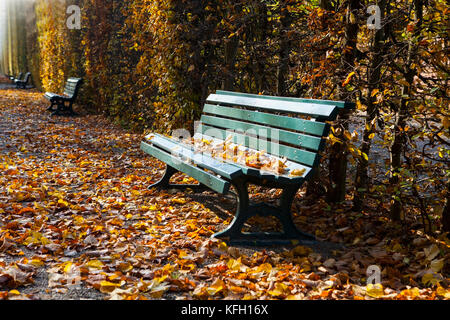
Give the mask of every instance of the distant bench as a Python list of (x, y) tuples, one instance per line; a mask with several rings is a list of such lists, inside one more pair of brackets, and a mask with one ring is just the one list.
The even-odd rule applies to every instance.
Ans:
[(17, 78), (15, 78), (15, 77), (11, 75), (12, 76), (7, 76), (11, 81), (15, 82), (15, 80), (21, 80), (23, 76), (23, 73), (22, 72), (18, 74)]
[(81, 78), (69, 78), (66, 83), (63, 95), (47, 92), (43, 96), (51, 102), (51, 106), (46, 110), (54, 112), (51, 115), (61, 115), (67, 113), (70, 115), (75, 115), (75, 112), (73, 110), (73, 105), (78, 95), (81, 86), (83, 81)]
[(21, 74), (19, 74), (19, 78), (18, 79), (14, 79), (14, 82), (16, 86), (16, 88), (19, 88), (26, 89), (26, 87), (30, 79), (31, 75), (30, 71), (29, 73), (28, 71), (25, 75), (24, 79), (21, 79)]
[[(230, 160), (222, 160), (197, 150), (193, 145), (155, 133), (149, 135), (141, 142), (141, 150), (167, 164), (165, 173), (161, 180), (150, 187), (185, 190), (189, 188), (199, 192), (206, 187), (225, 195), (233, 185), (238, 197), (237, 208), (234, 220), (227, 229), (213, 235), (231, 243), (242, 244), (273, 244), (315, 239), (314, 237), (297, 229), (292, 219), (291, 208), (295, 195), (304, 182), (310, 180), (319, 165), (320, 151), (325, 147), (325, 139), (329, 133), (330, 125), (325, 122), (335, 120), (340, 109), (354, 109), (354, 104), (344, 102), (265, 96), (223, 91), (218, 91), (207, 98), (200, 124), (197, 129), (194, 137), (198, 141), (203, 139), (212, 143), (223, 143), (225, 139), (254, 152), (263, 151), (278, 157), (286, 157), (287, 173), (277, 174), (261, 170), (251, 166), (240, 164)], [(280, 221), (284, 230), (280, 233), (248, 233), (242, 232), (245, 223), (254, 215), (276, 216)], [(249, 183), (283, 190), (279, 206), (273, 206), (265, 203), (253, 204), (249, 201), (248, 185)], [(185, 173), (198, 181), (201, 185), (179, 185), (169, 183), (170, 178), (179, 171)], [(289, 174), (296, 171), (302, 174), (293, 176)]]

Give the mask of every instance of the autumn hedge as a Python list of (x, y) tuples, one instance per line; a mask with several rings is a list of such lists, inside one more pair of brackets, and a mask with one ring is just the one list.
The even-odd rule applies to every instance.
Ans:
[[(60, 91), (67, 76), (78, 76), (86, 79), (79, 105), (88, 111), (105, 113), (116, 122), (129, 128), (166, 132), (181, 127), (190, 128), (201, 112), (201, 106), (208, 94), (218, 89), (322, 99), (355, 101), (363, 117), (363, 130), (357, 135), (349, 129), (350, 122), (344, 117), (335, 126), (329, 140), (332, 158), (330, 169), (331, 182), (327, 188), (331, 190), (338, 184), (342, 186), (331, 193), (330, 201), (345, 201), (346, 157), (349, 152), (354, 182), (352, 197), (356, 210), (363, 210), (367, 195), (375, 196), (381, 207), (387, 202), (392, 220), (403, 220), (406, 213), (417, 217), (429, 233), (441, 228), (449, 230), (449, 152), (448, 70), (448, 8), (444, 0), (377, 1), (382, 29), (375, 30), (368, 25), (370, 1), (309, 1), (155, 0), (114, 1), (110, 0), (39, 0), (28, 2), (21, 1), (10, 2), (9, 11), (8, 29), (12, 35), (4, 41), (0, 71), (12, 74), (24, 69), (32, 70), (35, 85), (44, 91)], [(73, 4), (82, 8), (81, 30), (69, 30), (66, 25), (66, 7)], [(375, 145), (390, 155), (384, 163), (374, 168), (372, 152)], [(22, 20), (27, 27), (19, 29)], [(25, 16), (19, 8), (27, 8)]]

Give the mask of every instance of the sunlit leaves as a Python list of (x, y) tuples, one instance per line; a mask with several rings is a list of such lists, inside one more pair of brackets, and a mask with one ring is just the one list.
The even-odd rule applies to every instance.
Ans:
[[(0, 97), (0, 126), (8, 131), (8, 147), (0, 142), (0, 167), (9, 173), (0, 176), (0, 287), (0, 299), (15, 299), (43, 296), (29, 293), (37, 288), (51, 295), (71, 292), (70, 288), (81, 288), (96, 298), (117, 299), (273, 299), (448, 299), (448, 283), (446, 278), (447, 244), (446, 239), (402, 232), (394, 228), (385, 217), (367, 212), (354, 212), (345, 204), (331, 207), (320, 198), (312, 197), (309, 205), (296, 199), (292, 209), (295, 223), (333, 243), (343, 243), (348, 247), (330, 250), (320, 246), (311, 248), (297, 243), (286, 247), (253, 249), (229, 246), (225, 242), (211, 239), (212, 234), (220, 230), (233, 219), (232, 210), (220, 215), (205, 201), (199, 201), (189, 192), (158, 191), (146, 188), (161, 176), (165, 166), (154, 159), (144, 157), (138, 150), (140, 135), (131, 135), (110, 126), (99, 125), (99, 118), (87, 116), (76, 119), (56, 119), (51, 123), (42, 111), (46, 108), (40, 94), (5, 91)], [(366, 269), (372, 265), (379, 265), (382, 272), (382, 293), (377, 285), (366, 287)], [(252, 197), (271, 201), (280, 195), (277, 190), (262, 191), (252, 187)], [(18, 100), (27, 104), (36, 100), (41, 104), (26, 114), (15, 108)], [(229, 199), (206, 192), (203, 197), (214, 204), (228, 205)], [(188, 177), (174, 176), (174, 183), (191, 183)], [(123, 150), (103, 149), (111, 141)], [(355, 139), (350, 131), (342, 133), (345, 139)], [(18, 147), (24, 144), (29, 152), (24, 155)], [(42, 287), (40, 277), (48, 277), (48, 282)], [(55, 131), (59, 133), (59, 140), (54, 140)]]

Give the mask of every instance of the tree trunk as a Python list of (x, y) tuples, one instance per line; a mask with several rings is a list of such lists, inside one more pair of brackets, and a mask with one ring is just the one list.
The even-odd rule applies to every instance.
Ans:
[[(390, 173), (391, 171), (389, 183), (395, 194), (391, 202), (390, 216), (393, 221), (400, 221), (401, 217), (402, 207), (400, 195), (400, 180), (399, 176), (402, 163), (402, 155), (404, 151), (405, 143), (405, 131), (403, 131), (408, 117), (408, 103), (410, 99), (411, 91), (411, 87), (413, 83), (416, 72), (411, 66), (416, 54), (417, 49), (412, 42), (409, 42), (407, 57), (404, 67), (403, 73), (405, 78), (405, 83), (402, 88), (400, 104), (396, 113), (396, 119), (394, 131), (394, 138), (390, 150)], [(423, 0), (414, 0), (414, 17), (416, 32), (419, 32), (423, 16)]]
[[(257, 44), (262, 46), (262, 44), (266, 41), (268, 32), (268, 11), (266, 3), (260, 1), (257, 6), (258, 19), (257, 20), (257, 30), (255, 30)], [(259, 59), (257, 58), (255, 62), (256, 64), (256, 76), (257, 92), (263, 92), (267, 84), (266, 77), (266, 63), (265, 59)]]
[(287, 92), (286, 81), (289, 70), (290, 55), (291, 47), (291, 42), (287, 33), (288, 30), (292, 22), (292, 18), (288, 10), (284, 10), (284, 14), (282, 11), (280, 37), (279, 64), (277, 68), (277, 95), (282, 96), (286, 95)]
[(442, 215), (442, 231), (445, 232), (450, 232), (450, 183), (447, 183), (447, 196), (446, 203), (443, 210)]
[[(333, 145), (329, 161), (330, 181), (331, 186), (328, 195), (328, 201), (333, 203), (340, 202), (345, 200), (346, 190), (347, 162), (348, 163), (347, 154), (348, 156), (346, 144), (337, 143)], [(343, 72), (342, 79), (350, 72), (347, 71), (355, 69), (354, 68), (357, 50), (357, 39), (359, 27), (356, 17), (361, 5), (359, 0), (349, 0), (347, 8), (347, 20), (345, 30), (345, 50), (342, 58)], [(349, 112), (342, 112), (338, 120), (343, 134), (344, 130), (348, 130), (348, 126)], [(348, 100), (347, 92), (341, 92), (340, 95), (343, 100)]]
[[(372, 96), (372, 91), (380, 87), (381, 68), (383, 61), (384, 50), (383, 49), (384, 33), (383, 29), (375, 31), (374, 42), (371, 51), (373, 55), (368, 72), (368, 92), (366, 100), (367, 102), (367, 115), (365, 122), (361, 152), (362, 152), (369, 156), (371, 147), (371, 134), (375, 133), (373, 121), (378, 113), (378, 109), (376, 103), (376, 96)], [(360, 211), (363, 207), (365, 195), (368, 189), (369, 180), (368, 175), (368, 166), (369, 162), (362, 156), (358, 163), (355, 181), (355, 194), (353, 202), (355, 212), (356, 211)], [(385, 7), (385, 1), (380, 1), (379, 4), (382, 19), (384, 17)]]
[(330, 0), (320, 0), (320, 7), (325, 10), (331, 10), (332, 8), (332, 4), (331, 6)]
[(234, 91), (235, 71), (235, 61), (237, 53), (239, 43), (239, 39), (237, 35), (235, 35), (225, 43), (225, 64), (226, 70), (222, 84), (222, 90)]

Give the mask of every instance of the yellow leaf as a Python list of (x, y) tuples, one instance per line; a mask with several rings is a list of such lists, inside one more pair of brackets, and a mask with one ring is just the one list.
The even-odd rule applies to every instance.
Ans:
[(430, 273), (426, 273), (422, 278), (421, 280), (424, 285), (434, 285), (438, 283), (440, 281), (433, 275), (435, 274)]
[(223, 280), (219, 279), (217, 279), (210, 287), (206, 288), (206, 293), (207, 291), (208, 295), (212, 296), (217, 294), (224, 290), (226, 287), (226, 285)]
[(373, 285), (374, 284), (368, 284), (366, 288), (366, 293), (371, 297), (376, 298), (380, 298), (384, 296), (384, 289), (382, 285), (381, 284), (377, 284)]
[(85, 221), (85, 219), (81, 216), (75, 216), (73, 219), (75, 224), (78, 225), (80, 225), (84, 223)]
[(446, 299), (450, 299), (450, 289), (446, 289), (442, 288), (439, 284), (438, 287), (436, 291), (436, 293), (440, 296), (444, 297)]
[(268, 263), (265, 263), (257, 267), (256, 272), (263, 272), (270, 273), (272, 270), (272, 265)]
[(379, 91), (379, 89), (374, 89), (371, 94), (371, 97), (374, 97)]
[(343, 83), (342, 84), (343, 87), (347, 85), (351, 80), (351, 79), (355, 74), (355, 72), (351, 72), (347, 77)]
[(431, 270), (436, 273), (440, 272), (444, 265), (444, 258), (440, 259), (436, 259), (432, 261), (430, 267), (431, 265)]
[(227, 266), (230, 270), (235, 271), (240, 271), (242, 263), (241, 262), (241, 258), (240, 256), (237, 260), (233, 259), (231, 259), (227, 262)]
[(108, 293), (112, 292), (115, 288), (121, 287), (123, 285), (120, 283), (115, 283), (104, 280), (100, 282), (100, 291), (103, 293)]
[(66, 272), (66, 274), (71, 272), (71, 271), (73, 264), (72, 262), (67, 262), (67, 264), (66, 262), (63, 270), (65, 274)]
[(369, 135), (369, 139), (373, 139), (375, 137), (375, 133), (373, 133)]
[(36, 267), (40, 267), (44, 266), (44, 262), (38, 259), (33, 259), (28, 263)]
[(352, 137), (349, 131), (348, 130), (344, 130), (344, 135), (348, 140), (352, 140)]
[(60, 206), (60, 207), (65, 208), (69, 207), (69, 203), (68, 202), (61, 199), (60, 200), (59, 198), (58, 203)]
[(123, 273), (125, 273), (130, 271), (134, 268), (133, 267), (130, 263), (126, 262), (122, 262), (124, 263), (121, 263), (117, 266), (119, 270)]
[(27, 237), (24, 242), (25, 245), (34, 244), (40, 244), (45, 245), (50, 243), (50, 242), (47, 238), (43, 237), (41, 233), (33, 231), (31, 236)]
[(226, 243), (225, 242), (221, 242), (218, 246), (219, 249), (223, 251), (227, 251), (228, 249), (228, 247)]
[(303, 176), (304, 172), (305, 174), (306, 169), (295, 169), (291, 171), (290, 176)]
[(358, 110), (362, 110), (364, 107), (365, 106), (361, 103), (362, 102), (358, 100), (356, 104), (357, 104), (357, 108)]
[(416, 286), (415, 288), (404, 290), (400, 294), (414, 299), (420, 295), (420, 292), (418, 288)]
[(173, 203), (180, 204), (185, 204), (186, 202), (186, 200), (184, 200), (186, 199), (176, 198), (172, 200)]
[(20, 292), (17, 290), (12, 290), (8, 292), (8, 295), (20, 295)]
[(290, 289), (289, 291), (288, 286), (283, 283), (277, 283), (276, 282), (275, 287), (273, 290), (268, 291), (269, 294), (275, 297), (282, 296), (280, 295), (290, 294)]
[(86, 267), (96, 269), (101, 269), (105, 266), (104, 265), (100, 260), (92, 260), (88, 261), (85, 265)]
[(286, 297), (286, 300), (304, 300), (304, 298), (305, 298), (303, 294), (298, 294), (294, 295), (290, 295)]

